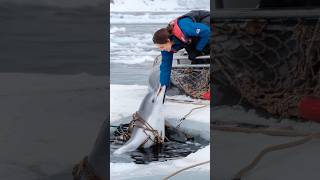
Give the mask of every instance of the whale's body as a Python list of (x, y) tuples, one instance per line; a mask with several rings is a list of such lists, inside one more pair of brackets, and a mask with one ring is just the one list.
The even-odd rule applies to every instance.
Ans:
[[(144, 98), (137, 112), (138, 116), (139, 116), (150, 125), (153, 129), (157, 131), (161, 138), (164, 140), (165, 132), (165, 123), (163, 111), (163, 103), (165, 95), (166, 87), (160, 87), (159, 80), (159, 71), (156, 69), (154, 69), (149, 77), (149, 85), (148, 92)], [(114, 154), (120, 154), (136, 150), (138, 147), (142, 146), (143, 148), (147, 148), (151, 146), (155, 143), (155, 136), (152, 132), (136, 126), (134, 126), (132, 130), (131, 137), (124, 145), (114, 152)]]

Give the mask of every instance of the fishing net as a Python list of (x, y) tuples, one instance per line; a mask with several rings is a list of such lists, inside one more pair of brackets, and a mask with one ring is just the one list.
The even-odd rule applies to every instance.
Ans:
[(209, 70), (209, 66), (201, 65), (194, 67), (173, 67), (172, 70), (171, 78), (172, 83), (181, 89), (188, 95), (194, 98), (202, 98), (202, 95), (209, 90), (210, 75)]
[(251, 104), (256, 107), (262, 108), (270, 113), (284, 117), (295, 117), (299, 116), (299, 111), (298, 107), (301, 99), (306, 96), (320, 96), (320, 61), (319, 57), (320, 43), (320, 31), (318, 19), (312, 18), (287, 18), (278, 19), (251, 19), (214, 21), (212, 25), (213, 29), (211, 53), (213, 57), (211, 74), (213, 83), (217, 83), (236, 90), (241, 96)]
[[(173, 66), (172, 68), (171, 75), (171, 83), (176, 86), (180, 89), (187, 95), (193, 98), (195, 98), (200, 99), (205, 92), (209, 91), (210, 85), (210, 64), (186, 64), (184, 65)], [(160, 56), (156, 58), (155, 64), (159, 65), (161, 61), (161, 57)]]

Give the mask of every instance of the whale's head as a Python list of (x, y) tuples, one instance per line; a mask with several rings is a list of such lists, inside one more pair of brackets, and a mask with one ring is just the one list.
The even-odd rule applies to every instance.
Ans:
[(161, 86), (163, 87), (158, 87), (160, 88), (156, 91), (154, 91), (151, 89), (150, 88), (148, 93), (143, 100), (139, 108), (138, 112), (140, 116), (144, 119), (148, 119), (153, 113), (160, 113), (161, 109), (162, 108), (165, 96), (166, 88), (165, 86)]

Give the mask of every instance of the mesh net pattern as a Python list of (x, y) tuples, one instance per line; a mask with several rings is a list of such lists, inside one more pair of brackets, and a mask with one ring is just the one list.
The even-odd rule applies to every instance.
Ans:
[[(203, 93), (207, 92), (209, 90), (210, 86), (210, 69), (209, 64), (198, 64), (196, 65), (191, 65), (181, 66), (177, 67), (173, 66), (171, 72), (171, 80), (172, 84), (176, 86), (180, 89), (185, 92), (185, 94), (193, 98), (199, 99), (202, 98)], [(160, 66), (161, 62), (161, 56), (159, 56), (155, 59), (154, 66)]]
[(194, 98), (202, 98), (203, 93), (207, 92), (209, 89), (210, 75), (209, 71), (209, 67), (202, 66), (196, 67), (173, 67), (172, 69), (171, 80), (172, 78), (172, 83), (181, 89), (188, 95)]
[(241, 96), (254, 106), (262, 108), (271, 113), (283, 117), (295, 117), (299, 116), (299, 102), (305, 96), (320, 96), (320, 61), (319, 57), (320, 53), (320, 30), (318, 18), (307, 18), (284, 19), (256, 19), (229, 20), (221, 22), (215, 21), (212, 25), (213, 29), (211, 52), (213, 56), (211, 76), (212, 81), (234, 89), (239, 92)]

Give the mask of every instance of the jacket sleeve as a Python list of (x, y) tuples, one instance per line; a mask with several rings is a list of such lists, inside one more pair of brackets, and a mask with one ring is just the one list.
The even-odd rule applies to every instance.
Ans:
[(166, 86), (168, 87), (170, 83), (171, 69), (172, 68), (173, 54), (172, 52), (162, 51), (161, 50), (162, 60), (160, 67), (160, 82), (161, 86), (167, 85)]
[(193, 22), (190, 18), (182, 18), (179, 22), (179, 26), (183, 32), (184, 32), (187, 37), (198, 37), (199, 39), (198, 44), (197, 42), (196, 48), (198, 51), (202, 51), (204, 47), (205, 47), (209, 40), (210, 34), (210, 28), (206, 25), (202, 23), (197, 23)]

